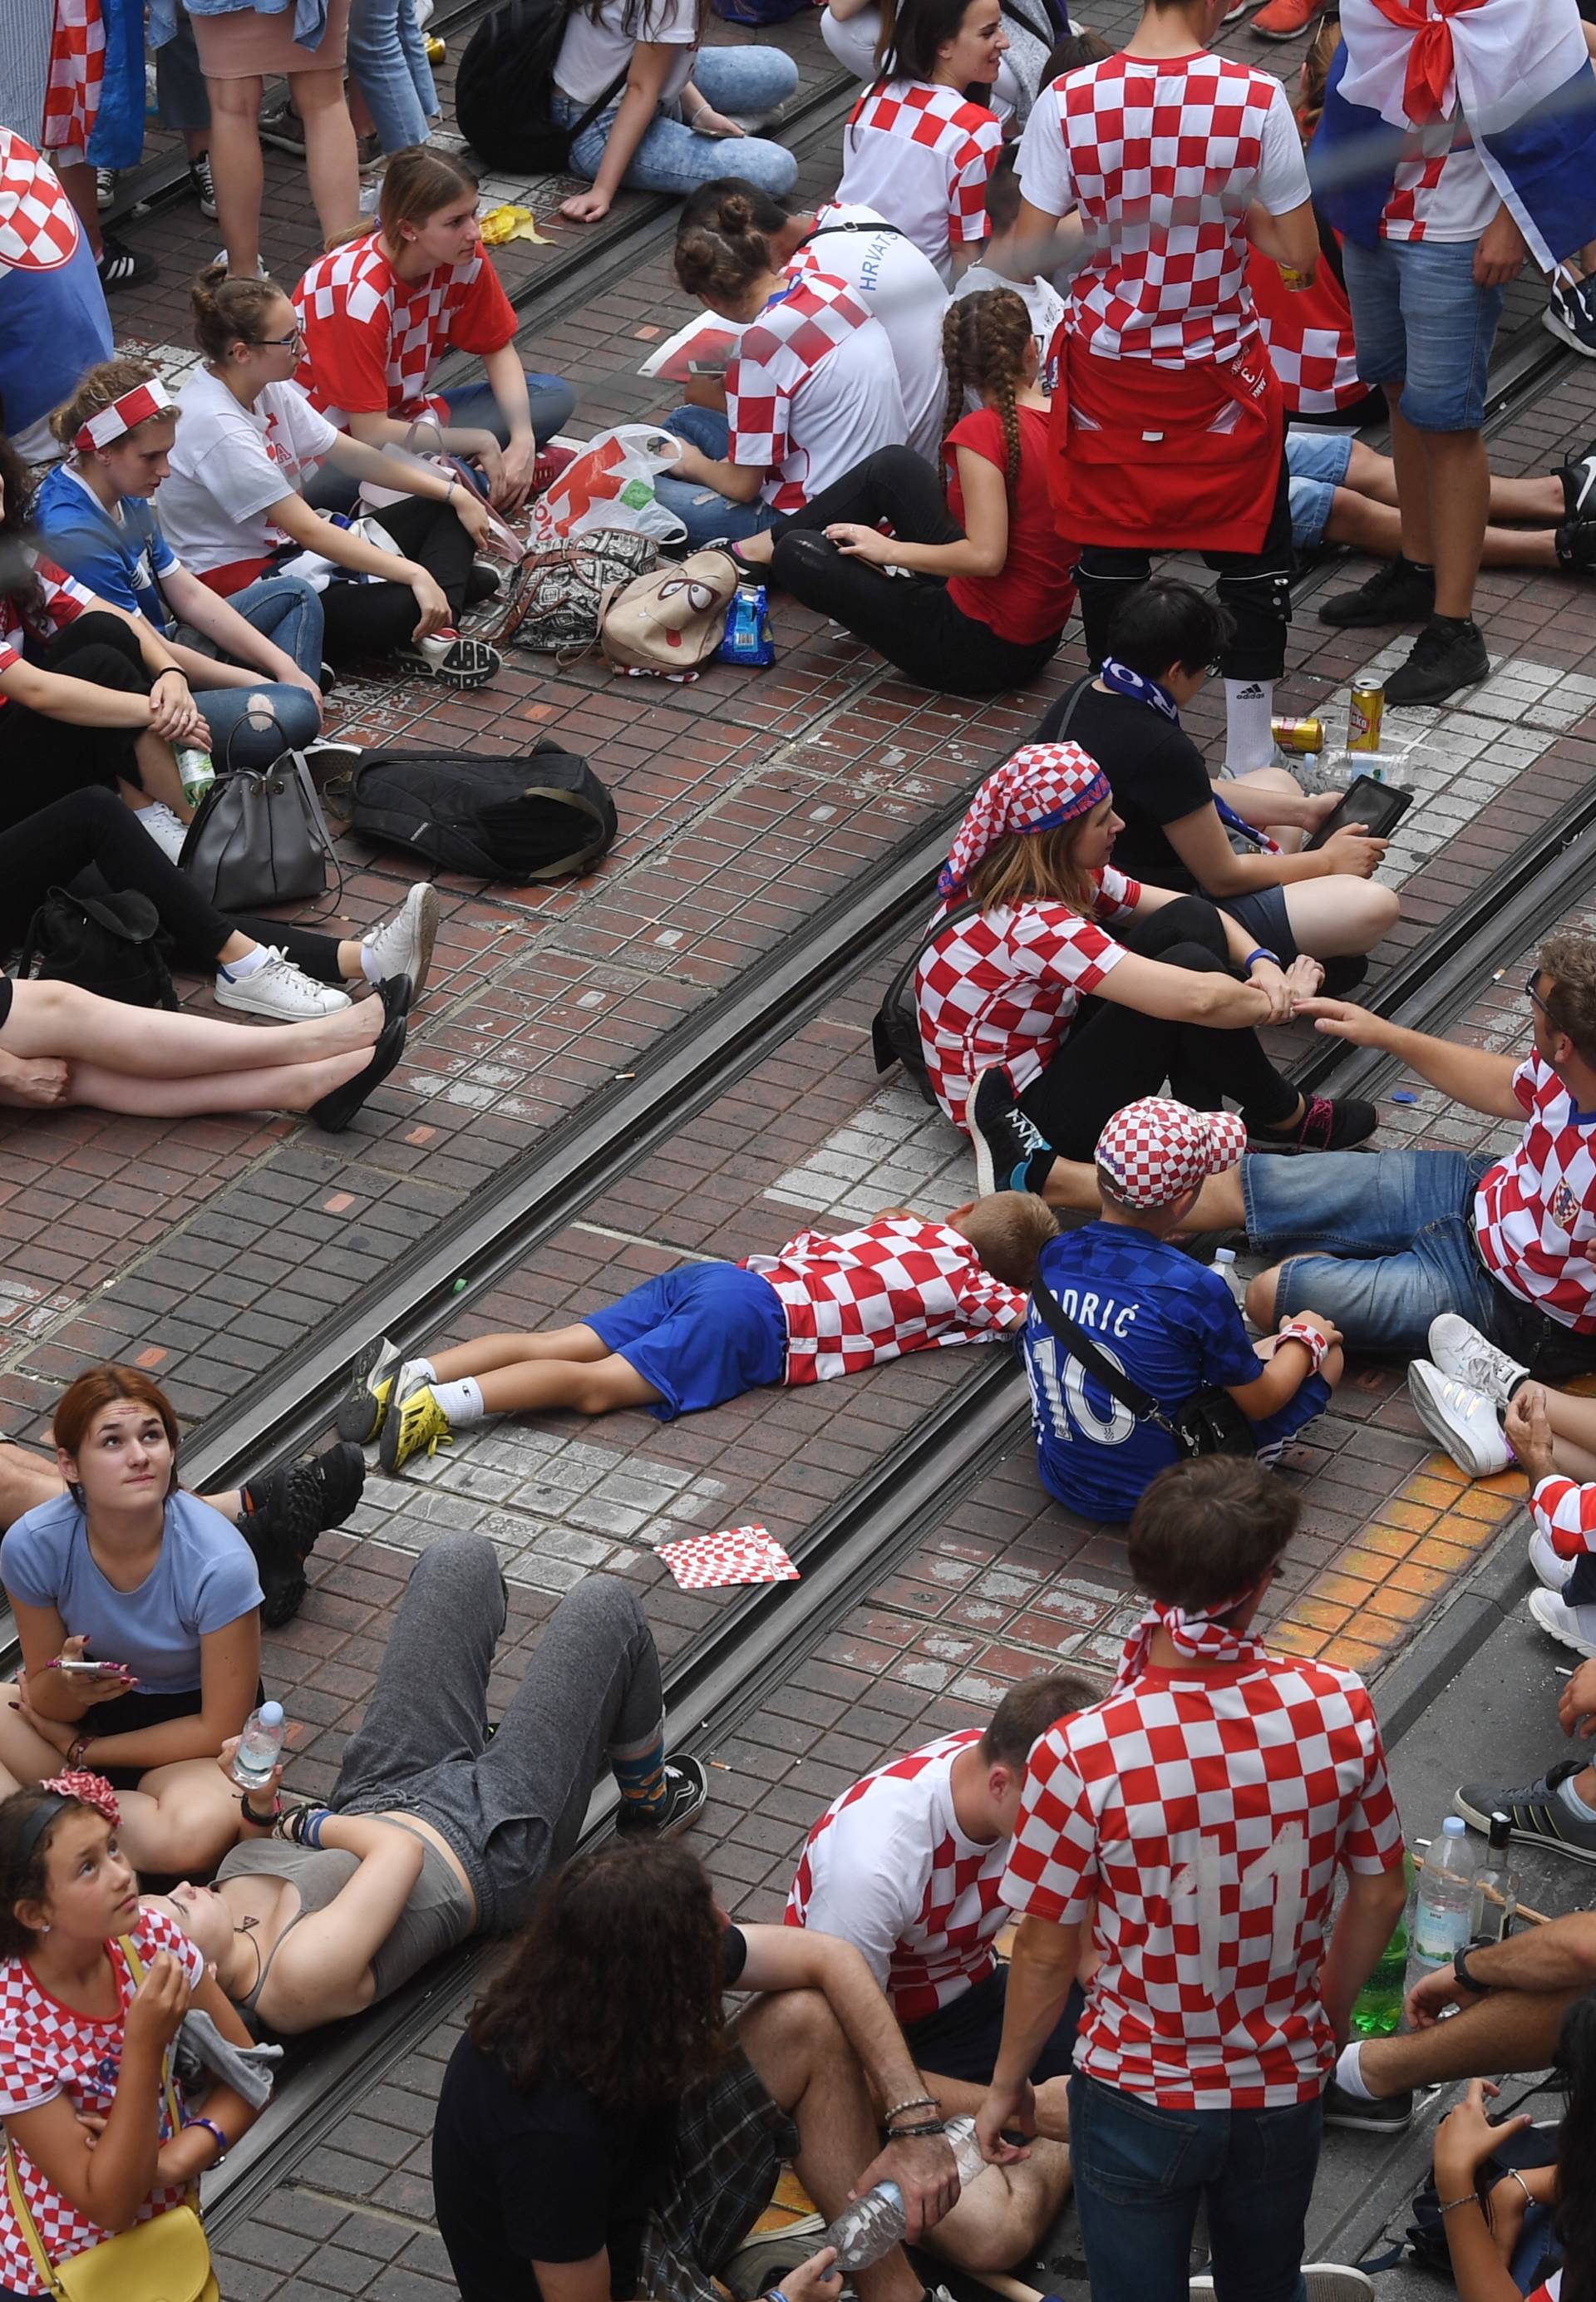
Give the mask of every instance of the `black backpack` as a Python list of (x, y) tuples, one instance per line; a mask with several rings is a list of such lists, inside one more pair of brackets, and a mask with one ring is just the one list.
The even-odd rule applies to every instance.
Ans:
[(352, 773), (350, 827), (369, 839), (412, 847), (442, 869), (516, 886), (585, 872), (605, 852), (616, 837), (617, 817), (610, 794), (582, 759), (545, 742), (527, 759), (503, 759), (461, 752), (367, 752)]
[(937, 1099), (929, 1085), (919, 1027), (915, 978), (921, 958), (949, 928), (979, 912), (981, 905), (974, 899), (965, 901), (937, 919), (889, 982), (871, 1024), (872, 1048), (878, 1074), (885, 1074), (895, 1062), (900, 1064), (927, 1102), (935, 1105)]
[(554, 69), (570, 12), (563, 0), (503, 0), (476, 27), (460, 61), (454, 91), (458, 127), (477, 155), (491, 167), (515, 173), (559, 173), (568, 167), (571, 146), (617, 96), (627, 79), (631, 58), (608, 87), (568, 128), (559, 125), (553, 114)]
[(67, 981), (108, 999), (140, 1006), (175, 1009), (178, 1004), (168, 962), (171, 942), (163, 932), (155, 905), (147, 895), (134, 890), (113, 890), (91, 867), (67, 888), (52, 887), (29, 924), (18, 972), (21, 979)]

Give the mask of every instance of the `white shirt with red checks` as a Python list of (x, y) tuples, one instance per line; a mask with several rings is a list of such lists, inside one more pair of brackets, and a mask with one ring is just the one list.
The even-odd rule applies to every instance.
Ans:
[(23, 602), (8, 594), (0, 594), (0, 674), (8, 670), (23, 659), (25, 638), (47, 642), (96, 604), (92, 592), (50, 560), (33, 553), (25, 553), (38, 587), (38, 597)]
[(946, 1224), (905, 1216), (882, 1218), (859, 1230), (834, 1236), (807, 1231), (792, 1239), (772, 1256), (752, 1255), (741, 1265), (767, 1280), (782, 1303), (788, 1335), (785, 1382), (791, 1386), (861, 1372), (915, 1350), (1001, 1339), (1025, 1316), (1027, 1296), (998, 1281), (982, 1266), (972, 1243)]
[[(77, 2114), (109, 2115), (115, 2098), (121, 2066), (125, 2012), (135, 1987), (119, 1942), (108, 1943), (122, 2011), (115, 2018), (96, 2020), (51, 1996), (34, 1979), (25, 1961), (13, 1958), (0, 1964), (0, 2117), (8, 2118), (40, 2108), (63, 2094)], [(14, 2148), (22, 2192), (49, 2258), (58, 2264), (111, 2236), (57, 2190), (33, 2163), (20, 2139)], [(166, 1914), (142, 1908), (137, 1926), (129, 1930), (145, 1964), (164, 1950), (176, 1954), (192, 1987), (204, 1980), (205, 1961), (187, 1935)], [(43, 2292), (27, 2242), (15, 2219), (4, 2186), (0, 2183), (0, 2286), (30, 2297)], [(155, 2191), (137, 2211), (139, 2222), (185, 2201), (185, 2186), (168, 2186)], [(159, 2110), (161, 2139), (170, 2138), (170, 2121), (158, 2085), (148, 2105), (152, 2120)]]
[(905, 441), (907, 423), (890, 339), (844, 281), (823, 273), (802, 276), (742, 332), (727, 369), (725, 382), (731, 463), (764, 471), (760, 499), (778, 512), (794, 511), (878, 449)]
[(1175, 2110), (1284, 2107), (1315, 2097), (1334, 2059), (1335, 2040), (1316, 1989), (1337, 1868), (1370, 1877), (1400, 1868), (1404, 1845), (1372, 1701), (1356, 1674), (1317, 1662), (1273, 1659), (1256, 1644), (1241, 1661), (1208, 1669), (1147, 1668), (1125, 1692), (1055, 1725), (1034, 1748), (1002, 1891), (1013, 1911), (1060, 1926), (1079, 1925), (1095, 1907), (1092, 1940), (1101, 1962), (1089, 1986), (1076, 2066), (1104, 2083)]
[(1061, 903), (1034, 902), (979, 912), (954, 923), (922, 954), (916, 972), (916, 1000), (920, 1040), (930, 1085), (943, 1111), (959, 1126), (965, 1127), (965, 1105), (977, 1072), (992, 1063), (1006, 1063), (1020, 1091), (1037, 1079), (1057, 1051), (1081, 998), (1096, 991), (1124, 950), (1097, 922), (1129, 917), (1140, 900), (1141, 886), (1110, 866), (1093, 875), (1100, 892), (1091, 918)]
[(1439, 121), (1408, 131), (1407, 155), (1399, 162), (1380, 223), (1380, 236), (1390, 240), (1470, 244), (1480, 238), (1501, 203), (1478, 151), (1459, 119)]
[(82, 162), (97, 121), (105, 68), (105, 31), (99, 0), (55, 0), (55, 24), (40, 142), (60, 165)]
[(1596, 1483), (1577, 1483), (1555, 1473), (1539, 1481), (1531, 1496), (1531, 1507), (1535, 1524), (1559, 1558), (1574, 1561), (1596, 1550)]
[(953, 284), (951, 248), (987, 238), (986, 197), (987, 182), (1003, 146), (1002, 127), (995, 113), (954, 88), (899, 79), (867, 91), (855, 108), (844, 136), (844, 164), (836, 201), (868, 206), (902, 231), (932, 261), (946, 287)]
[(1174, 59), (1140, 59), (1121, 54), (1066, 75), (1039, 96), (1021, 144), (1017, 166), (1027, 201), (1048, 214), (1079, 208), (1093, 252), (1071, 282), (1069, 326), (1092, 353), (1106, 357), (1133, 357), (1172, 366), (1229, 361), (1258, 332), (1247, 286), (1246, 212), (1252, 201), (1280, 215), (1308, 201), (1309, 189), (1300, 138), (1281, 83), (1265, 72), (1205, 52)]
[(395, 274), (375, 231), (332, 250), (308, 268), (295, 294), (295, 309), (306, 342), (296, 380), (317, 407), (340, 429), (347, 428), (349, 412), (384, 414), (401, 420), (434, 413), (447, 420), (447, 403), (427, 394), (428, 381), (448, 349), (486, 354), (513, 341), (517, 322), (485, 248), (409, 282)]
[(987, 1844), (969, 1838), (960, 1827), (953, 1802), (951, 1771), (960, 1753), (980, 1741), (980, 1728), (951, 1733), (871, 1772), (835, 1800), (810, 1833), (788, 1898), (784, 1922), (846, 1939), (861, 1951), (902, 2026), (915, 2022), (952, 2004), (995, 1969), (994, 1940), (1010, 1920), (999, 1890), (1009, 1852), (1006, 1837)]
[(1481, 1179), (1474, 1202), (1474, 1218), (1482, 1259), (1501, 1285), (1559, 1323), (1581, 1333), (1596, 1333), (1596, 1113), (1582, 1113), (1554, 1071), (1536, 1054), (1528, 1059), (1514, 1074), (1513, 1091), (1528, 1121), (1517, 1147)]

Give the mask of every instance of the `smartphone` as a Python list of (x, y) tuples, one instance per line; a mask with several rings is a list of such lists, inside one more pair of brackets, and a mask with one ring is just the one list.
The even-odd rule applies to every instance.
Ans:
[(131, 1676), (126, 1667), (110, 1661), (60, 1659), (55, 1666), (63, 1674), (82, 1676), (121, 1675)]
[(1337, 805), (1306, 844), (1308, 853), (1321, 849), (1334, 834), (1356, 823), (1366, 826), (1369, 836), (1387, 837), (1412, 803), (1414, 794), (1361, 772), (1350, 783)]

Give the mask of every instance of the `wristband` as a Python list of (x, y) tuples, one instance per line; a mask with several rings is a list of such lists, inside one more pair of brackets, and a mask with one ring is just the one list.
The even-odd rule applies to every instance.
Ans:
[(1244, 969), (1248, 970), (1260, 961), (1266, 961), (1278, 967), (1281, 964), (1277, 954), (1265, 947), (1260, 946), (1255, 948), (1247, 956), (1244, 963)]
[(1303, 1345), (1309, 1352), (1314, 1374), (1318, 1374), (1329, 1346), (1325, 1337), (1315, 1329), (1300, 1321), (1292, 1321), (1280, 1332), (1279, 1342), (1294, 1341)]
[(902, 2139), (924, 2138), (945, 2136), (945, 2128), (939, 2120), (902, 2128), (882, 2127), (880, 2130), (884, 2142), (890, 2143)]
[(185, 2132), (194, 2128), (204, 2128), (214, 2138), (217, 2147), (216, 2155), (211, 2163), (212, 2168), (218, 2166), (225, 2160), (228, 2150), (227, 2138), (218, 2125), (209, 2119), (202, 2116), (184, 2118), (181, 2130)]
[(915, 2097), (908, 2097), (887, 2108), (882, 2114), (882, 2123), (884, 2127), (903, 2112), (913, 2108), (928, 2108), (939, 2111), (942, 2107), (940, 2098), (927, 2095)]
[(88, 1735), (80, 1735), (71, 1743), (66, 1754), (68, 1768), (75, 1768), (80, 1765), (94, 1737)]
[(280, 1789), (274, 1795), (273, 1810), (264, 1815), (258, 1812), (250, 1802), (249, 1792), (240, 1792), (239, 1804), (242, 1816), (256, 1828), (269, 1831), (282, 1811), (282, 1802)]
[(1483, 1995), (1493, 1987), (1488, 1983), (1482, 1984), (1468, 1970), (1466, 1962), (1468, 1951), (1466, 1946), (1455, 1954), (1452, 1963), (1454, 1978), (1463, 1987), (1473, 1993)]

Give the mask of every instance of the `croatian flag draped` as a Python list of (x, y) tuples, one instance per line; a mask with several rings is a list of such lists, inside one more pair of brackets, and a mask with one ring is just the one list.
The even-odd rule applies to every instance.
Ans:
[(1333, 62), (1322, 119), (1307, 154), (1315, 202), (1339, 231), (1360, 244), (1374, 246), (1397, 164), (1412, 152), (1410, 131), (1459, 115), (1499, 196), (1516, 221), (1536, 265), (1548, 271), (1596, 235), (1596, 82), (1575, 0), (1342, 0), (1343, 44)]

